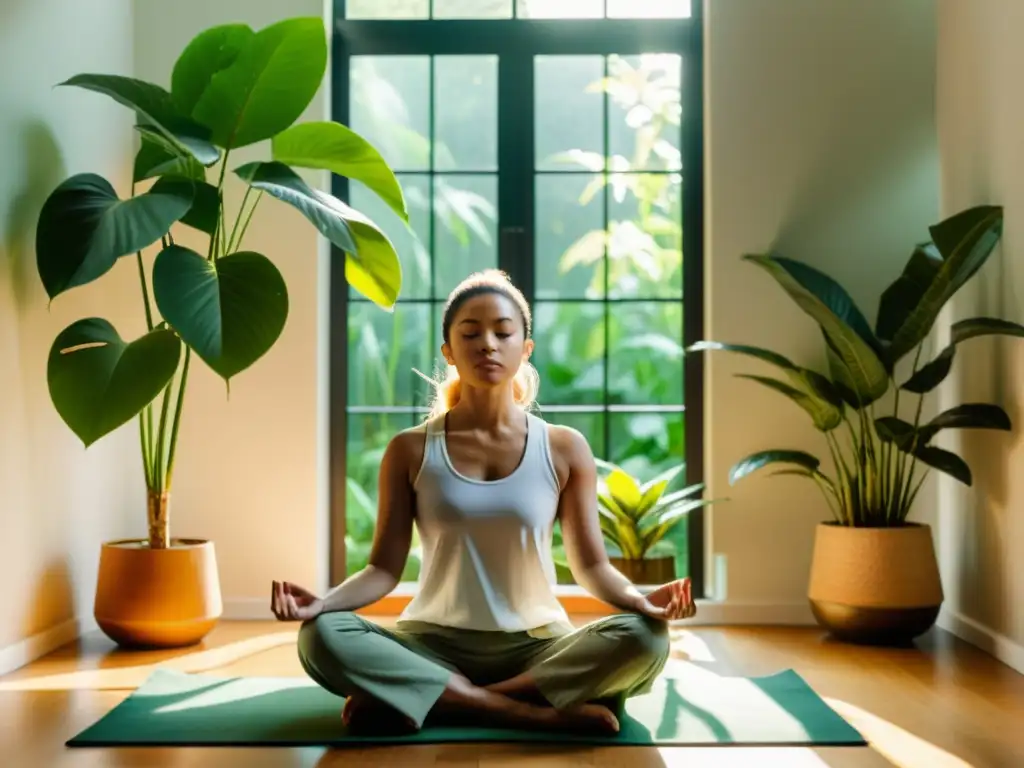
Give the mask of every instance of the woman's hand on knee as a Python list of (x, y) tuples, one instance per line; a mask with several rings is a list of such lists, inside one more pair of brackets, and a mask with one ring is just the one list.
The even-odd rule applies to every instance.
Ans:
[(271, 609), (277, 619), (283, 621), (305, 621), (313, 619), (323, 612), (324, 605), (322, 600), (307, 590), (293, 583), (273, 581), (272, 586), (272, 592)]

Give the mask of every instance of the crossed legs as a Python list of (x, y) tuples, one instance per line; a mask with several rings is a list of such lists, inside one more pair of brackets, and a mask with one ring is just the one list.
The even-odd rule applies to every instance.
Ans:
[[(665, 624), (631, 614), (608, 617), (560, 638), (535, 642), (523, 670), (511, 678), (486, 686), (477, 685), (459, 671), (451, 654), (439, 654), (410, 636), (389, 631), (352, 613), (330, 613), (304, 625), (299, 634), (299, 658), (305, 670), (319, 685), (348, 700), (343, 718), (353, 727), (376, 720), (388, 710), (410, 729), (420, 729), (428, 714), (475, 714), (508, 726), (612, 733), (619, 728), (614, 712), (595, 701), (632, 696), (647, 690), (668, 657), (668, 633)], [(362, 718), (359, 714), (371, 712), (376, 716)]]

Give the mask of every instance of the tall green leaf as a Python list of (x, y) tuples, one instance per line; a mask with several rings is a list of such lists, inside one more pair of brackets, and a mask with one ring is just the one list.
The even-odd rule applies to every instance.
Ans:
[(645, 552), (669, 535), (678, 523), (693, 510), (711, 505), (717, 500), (707, 499), (696, 499), (682, 504), (677, 504), (660, 512), (654, 523), (644, 527), (640, 532), (641, 549)]
[(1001, 431), (1010, 431), (1013, 427), (1011, 421), (1004, 409), (996, 405), (984, 403), (966, 403), (949, 409), (937, 415), (928, 422), (915, 428), (913, 424), (897, 417), (882, 417), (875, 420), (876, 432), (883, 441), (892, 442), (902, 451), (913, 452), (919, 447), (927, 444), (943, 429), (991, 429)]
[(213, 144), (226, 148), (243, 147), (272, 137), (294, 123), (310, 103), (318, 90), (326, 70), (327, 58), (326, 34), (323, 22), (319, 17), (286, 19), (264, 28), (247, 40), (241, 32), (230, 40), (241, 49), (227, 52), (225, 59), (234, 57), (229, 65), (210, 74), (210, 61), (205, 44), (193, 52), (196, 57), (204, 56), (205, 67), (197, 63), (179, 71), (179, 90), (184, 100), (199, 88), (200, 81), (208, 81), (192, 112), (193, 118), (211, 129)]
[(784, 372), (792, 385), (813, 401), (815, 409), (828, 416), (827, 420), (831, 421), (837, 414), (840, 421), (843, 413), (843, 399), (830, 380), (817, 372), (797, 365), (783, 355), (758, 347), (709, 341), (700, 341), (689, 346), (686, 351), (725, 351), (752, 357), (775, 366)]
[(180, 340), (170, 329), (158, 328), (127, 344), (108, 321), (94, 317), (80, 320), (65, 328), (54, 340), (48, 357), (47, 376), (50, 395), (58, 414), (87, 447), (132, 419), (166, 387), (176, 371), (180, 356)]
[(385, 309), (392, 309), (400, 291), (402, 280), (401, 266), (394, 246), (375, 224), (362, 214), (331, 195), (309, 187), (294, 171), (284, 164), (272, 161), (248, 163), (236, 169), (235, 173), (254, 188), (262, 190), (295, 207), (332, 243), (346, 253), (345, 277), (355, 290)]
[(923, 394), (932, 391), (945, 379), (951, 369), (957, 345), (971, 339), (988, 335), (1003, 335), (1017, 337), (1024, 337), (1024, 326), (1010, 321), (991, 318), (977, 317), (959, 321), (953, 324), (949, 343), (938, 356), (913, 374), (900, 388), (919, 394)]
[(144, 126), (137, 126), (141, 139), (140, 146), (135, 158), (133, 170), (133, 181), (137, 183), (147, 179), (162, 176), (178, 176), (204, 182), (206, 169), (192, 154), (182, 151), (157, 130)]
[(817, 322), (848, 375), (848, 384), (862, 405), (867, 405), (882, 397), (888, 390), (889, 376), (881, 357), (881, 346), (863, 315), (846, 291), (829, 276), (805, 264), (781, 256), (753, 254), (743, 257), (767, 271), (805, 313)]
[(893, 322), (899, 329), (894, 334), (887, 354), (892, 364), (917, 347), (929, 334), (939, 313), (949, 300), (985, 263), (1001, 237), (1003, 224), (1003, 209), (999, 206), (979, 206), (965, 210), (931, 227), (930, 231), (935, 248), (941, 256), (941, 261), (931, 258), (915, 267), (921, 273), (914, 278), (920, 286), (927, 279), (927, 287), (913, 303), (908, 302), (900, 307), (900, 322)]
[(253, 364), (269, 350), (280, 336), (286, 321), (289, 306), (286, 285), (279, 271), (266, 257), (254, 252), (239, 252), (214, 260), (209, 260), (186, 248), (174, 245), (158, 253), (153, 269), (153, 293), (159, 312), (190, 347), (219, 375), (227, 381)]
[(831, 431), (843, 423), (843, 413), (841, 409), (825, 401), (809, 395), (781, 381), (768, 377), (749, 374), (737, 374), (737, 378), (742, 378), (757, 382), (770, 389), (787, 397), (807, 413), (811, 418), (816, 428), (823, 432)]
[(190, 209), (193, 199), (193, 183), (185, 179), (165, 178), (158, 181), (147, 193), (122, 201), (109, 182), (95, 174), (87, 173), (72, 176), (59, 185), (44, 202), (37, 225), (36, 242), (37, 269), (48, 296), (52, 299), (70, 289), (90, 283), (107, 273), (121, 256), (137, 252), (157, 241)]
[(272, 155), (275, 160), (294, 167), (327, 170), (335, 174), (361, 182), (378, 195), (403, 221), (408, 222), (408, 212), (403, 192), (394, 173), (374, 146), (356, 132), (338, 122), (306, 122), (287, 128), (272, 139)]
[(200, 100), (209, 87), (214, 76), (234, 64), (243, 50), (250, 44), (255, 34), (248, 25), (234, 23), (207, 28), (192, 39), (179, 56), (172, 70), (171, 83), (171, 93), (177, 106), (184, 114), (191, 115)]
[(730, 484), (734, 484), (741, 479), (767, 466), (774, 464), (792, 464), (814, 472), (820, 465), (820, 461), (812, 455), (802, 451), (786, 449), (775, 449), (754, 453), (735, 463), (731, 469), (729, 477)]
[(970, 468), (962, 458), (951, 452), (934, 446), (921, 446), (912, 454), (919, 460), (929, 466), (953, 477), (968, 486), (972, 486), (972, 474)]
[(219, 150), (210, 141), (210, 130), (178, 111), (170, 92), (154, 84), (134, 78), (115, 75), (89, 74), (79, 74), (65, 81), (59, 85), (78, 87), (106, 95), (126, 107), (133, 110), (142, 124), (158, 131), (175, 146), (191, 155), (205, 167), (216, 163), (220, 156)]

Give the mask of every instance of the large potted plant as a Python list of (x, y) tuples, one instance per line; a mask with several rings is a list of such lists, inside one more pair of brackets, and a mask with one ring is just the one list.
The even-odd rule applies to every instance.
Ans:
[[(104, 277), (123, 256), (135, 259), (138, 269), (139, 333), (120, 331), (102, 317), (81, 318), (57, 334), (49, 354), (47, 374), (50, 396), (59, 416), (87, 447), (134, 419), (138, 420), (148, 526), (147, 539), (104, 542), (102, 547), (93, 614), (102, 630), (119, 644), (169, 647), (197, 642), (211, 630), (222, 611), (213, 542), (170, 535), (170, 500), (192, 356), (224, 380), (226, 385), (270, 351), (285, 326), (290, 302), (285, 281), (271, 258), (241, 245), (264, 194), (294, 207), (345, 256), (345, 275), (354, 288), (381, 307), (392, 308), (401, 287), (401, 271), (393, 245), (373, 222), (334, 197), (307, 185), (293, 168), (323, 169), (365, 183), (407, 222), (403, 193), (391, 170), (370, 143), (337, 122), (296, 122), (320, 88), (327, 64), (327, 36), (320, 18), (293, 18), (256, 30), (235, 23), (204, 30), (184, 48), (171, 71), (169, 87), (117, 75), (80, 74), (62, 83), (108, 96), (134, 113), (137, 143), (130, 190), (117, 191), (110, 181), (93, 173), (79, 173), (63, 181), (45, 201), (37, 226), (37, 272), (50, 300)], [(231, 166), (232, 151), (269, 140), (268, 159)], [(225, 181), (229, 170), (247, 186), (239, 206), (225, 205)], [(182, 227), (198, 233), (207, 243), (202, 253), (175, 242)]]
[(646, 586), (663, 584), (676, 579), (675, 554), (668, 542), (668, 537), (675, 528), (690, 512), (714, 502), (699, 496), (704, 484), (694, 484), (666, 494), (669, 486), (685, 465), (676, 465), (643, 484), (615, 464), (600, 462), (610, 472), (598, 480), (598, 505), (600, 526), (610, 553), (610, 562), (633, 583)]
[(817, 526), (809, 583), (809, 603), (818, 622), (838, 638), (859, 642), (906, 643), (929, 629), (936, 619), (944, 597), (930, 527), (908, 519), (922, 484), (933, 469), (971, 486), (972, 471), (962, 458), (934, 443), (943, 429), (1012, 429), (1009, 417), (999, 405), (966, 402), (922, 422), (923, 400), (947, 378), (959, 343), (984, 335), (1024, 336), (1024, 326), (996, 318), (974, 317), (953, 323), (944, 349), (931, 360), (923, 360), (926, 342), (943, 307), (986, 262), (1002, 234), (1003, 208), (981, 205), (958, 213), (929, 228), (931, 239), (916, 246), (901, 275), (883, 292), (873, 329), (848, 293), (832, 278), (803, 263), (775, 254), (746, 255), (744, 259), (765, 270), (818, 326), (825, 342), (827, 373), (805, 368), (768, 349), (702, 340), (687, 351), (722, 350), (752, 357), (774, 368), (779, 378), (756, 374), (738, 374), (780, 394), (804, 410), (824, 439), (832, 469), (828, 472), (818, 456), (784, 447), (760, 451), (737, 462), (730, 471), (730, 484), (768, 466), (782, 467), (773, 474), (798, 475), (816, 484), (833, 516)]

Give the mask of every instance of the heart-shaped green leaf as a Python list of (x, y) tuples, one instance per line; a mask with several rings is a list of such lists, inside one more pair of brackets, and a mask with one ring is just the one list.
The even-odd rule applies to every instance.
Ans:
[(377, 150), (364, 138), (349, 128), (336, 122), (306, 122), (291, 127), (276, 135), (272, 141), (272, 159), (294, 167), (328, 170), (335, 174), (361, 182), (374, 192), (404, 221), (408, 222), (408, 213), (403, 192), (394, 173)]
[(147, 179), (162, 176), (177, 176), (205, 182), (205, 168), (191, 154), (182, 151), (157, 130), (143, 126), (137, 126), (141, 139), (140, 147), (136, 155), (133, 170), (133, 181), (137, 183)]
[(211, 261), (186, 248), (174, 244), (159, 253), (153, 266), (153, 293), (159, 312), (190, 347), (219, 375), (227, 381), (253, 364), (271, 348), (281, 334), (287, 318), (289, 306), (286, 285), (278, 269), (265, 257), (255, 252), (239, 252)]
[(212, 236), (216, 230), (220, 214), (221, 199), (217, 187), (207, 182), (196, 182), (193, 204), (187, 213), (181, 218), (180, 222)]
[[(847, 292), (832, 278), (806, 264), (777, 255), (748, 255), (743, 258), (756, 264), (767, 271), (805, 313), (818, 323), (841, 371), (842, 379), (838, 381), (855, 395), (859, 404), (865, 406), (884, 396), (889, 386), (888, 371), (883, 363), (881, 346), (866, 319)], [(833, 379), (838, 379), (839, 371), (833, 370)]]
[(87, 318), (73, 323), (56, 337), (49, 354), (47, 375), (50, 395), (58, 414), (87, 447), (132, 419), (169, 384), (178, 366), (181, 345), (177, 336), (169, 329), (156, 329), (127, 344), (109, 322), (101, 318)]
[[(270, 138), (295, 122), (310, 103), (318, 90), (326, 70), (327, 48), (324, 24), (319, 17), (287, 19), (264, 28), (247, 41), (227, 67), (213, 74), (192, 111), (193, 118), (211, 129), (213, 144), (227, 148), (241, 147)], [(240, 35), (232, 40), (236, 44), (242, 43)]]
[(240, 54), (251, 42), (255, 34), (251, 28), (244, 24), (227, 24), (208, 28), (192, 39), (179, 56), (172, 71), (171, 92), (177, 107), (183, 114), (191, 115), (203, 95), (209, 87), (214, 76), (234, 64)]
[(177, 147), (190, 154), (204, 166), (210, 166), (218, 161), (221, 153), (210, 141), (210, 130), (182, 114), (175, 105), (171, 94), (159, 86), (139, 79), (115, 75), (81, 74), (71, 78), (60, 85), (79, 87), (106, 95), (123, 105), (135, 111), (142, 124), (155, 128)]
[(160, 239), (192, 206), (194, 184), (187, 179), (161, 178), (147, 193), (121, 201), (113, 188), (103, 177), (93, 174), (80, 174), (71, 177), (58, 186), (44, 203), (38, 220), (36, 241), (37, 269), (47, 294), (51, 299), (72, 288), (84, 285), (102, 276), (113, 267), (119, 257), (141, 250)]
[(236, 168), (235, 173), (254, 188), (264, 191), (296, 208), (332, 243), (346, 253), (345, 273), (347, 281), (355, 290), (383, 308), (391, 310), (400, 292), (402, 279), (401, 266), (394, 246), (378, 227), (365, 216), (333, 196), (310, 187), (289, 167), (276, 161), (250, 163)]

